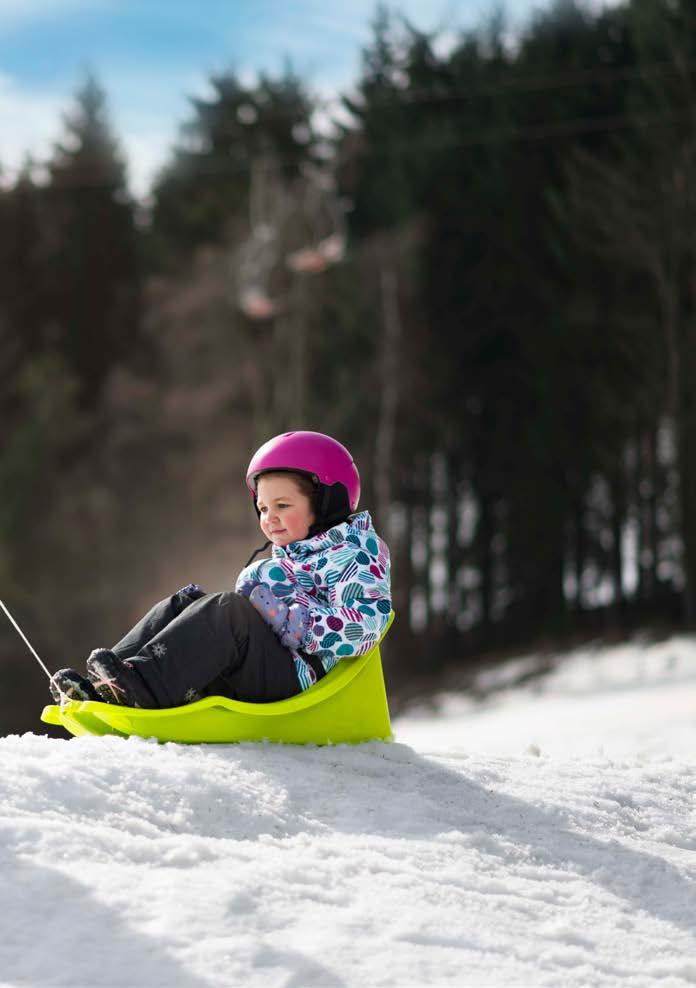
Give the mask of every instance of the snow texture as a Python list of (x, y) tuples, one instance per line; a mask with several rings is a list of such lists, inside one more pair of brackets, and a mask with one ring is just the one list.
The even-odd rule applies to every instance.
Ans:
[[(32, 734), (0, 738), (0, 985), (84, 988), (361, 986), (679, 986), (696, 984), (696, 764), (696, 639), (577, 651), (534, 688), (504, 688), (483, 705), (451, 694), (395, 723), (396, 743), (320, 748), (259, 744), (187, 747), (135, 739), (85, 738), (63, 741)], [(515, 665), (496, 674), (500, 685), (515, 676)]]

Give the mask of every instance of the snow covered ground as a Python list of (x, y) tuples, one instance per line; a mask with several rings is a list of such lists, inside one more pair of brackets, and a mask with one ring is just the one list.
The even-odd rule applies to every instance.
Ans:
[[(483, 705), (452, 695), (395, 722), (396, 743), (318, 749), (265, 745), (186, 747), (135, 740), (85, 738), (62, 741), (35, 734), (0, 738), (0, 985), (84, 988), (331, 986), (676, 986), (696, 984), (696, 639), (675, 637), (667, 642), (578, 651), (536, 687), (503, 689)], [(511, 678), (526, 665), (523, 658), (504, 672)]]

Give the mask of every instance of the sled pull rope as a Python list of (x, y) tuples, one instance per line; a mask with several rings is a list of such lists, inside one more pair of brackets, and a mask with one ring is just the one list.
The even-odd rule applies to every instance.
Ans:
[(0, 605), (10, 621), (33, 655), (50, 680), (52, 679), (52, 675), (24, 634), (15, 620), (2, 600), (0, 600)]

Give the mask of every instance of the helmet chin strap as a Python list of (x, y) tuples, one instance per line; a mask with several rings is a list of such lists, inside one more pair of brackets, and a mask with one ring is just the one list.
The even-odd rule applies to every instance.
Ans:
[(263, 545), (256, 549), (248, 560), (245, 564), (245, 568), (251, 564), (258, 554), (266, 550), (271, 544), (271, 540), (267, 540)]

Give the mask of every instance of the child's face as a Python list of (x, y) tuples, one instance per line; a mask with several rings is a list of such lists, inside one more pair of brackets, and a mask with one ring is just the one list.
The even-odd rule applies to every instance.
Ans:
[(260, 515), (260, 526), (267, 539), (277, 546), (285, 546), (292, 542), (306, 538), (310, 527), (314, 521), (314, 517), (309, 498), (301, 492), (291, 476), (280, 473), (265, 475), (259, 478), (257, 488), (257, 505)]

